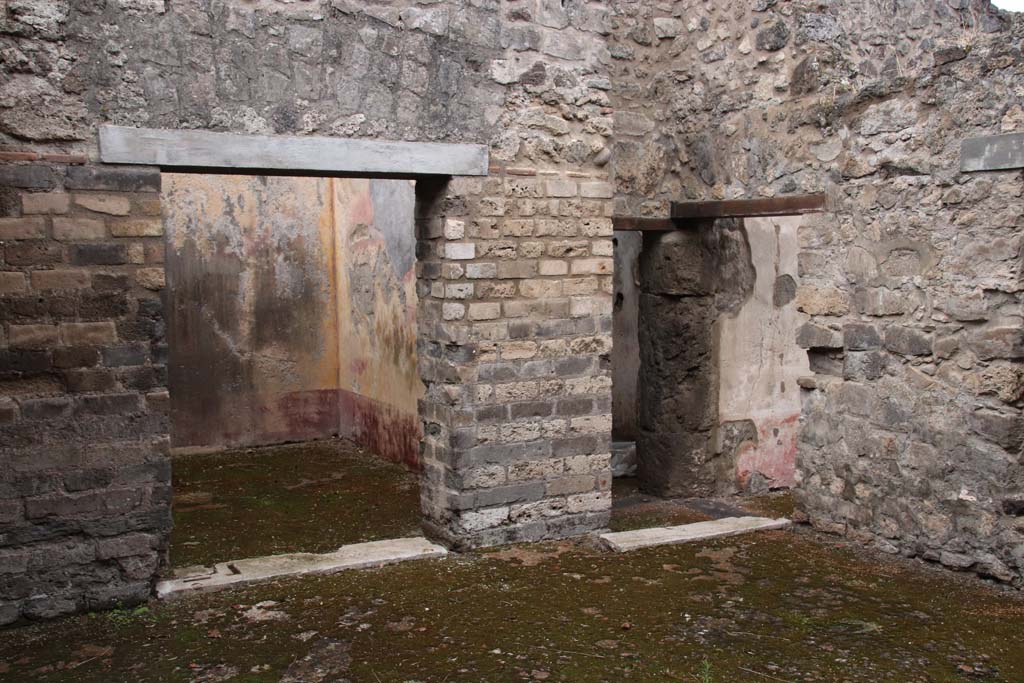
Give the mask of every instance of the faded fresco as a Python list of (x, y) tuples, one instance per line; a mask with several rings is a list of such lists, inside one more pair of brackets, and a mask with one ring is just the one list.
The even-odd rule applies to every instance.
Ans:
[(416, 360), (416, 307), (415, 236), (413, 228), (414, 188), (410, 181), (356, 180), (329, 180), (333, 187), (337, 277), (336, 315), (339, 327), (339, 431), (387, 458), (418, 467), (422, 426), (416, 404), (423, 391)]
[(801, 216), (747, 218), (744, 224), (756, 277), (752, 292), (735, 313), (722, 316), (718, 321), (719, 419), (723, 433), (735, 437), (735, 481), (740, 490), (754, 491), (795, 486), (797, 437), (801, 407), (798, 378), (810, 373), (806, 353), (794, 343), (799, 327), (807, 319), (796, 307), (798, 232)]
[(415, 404), (422, 391), (415, 364), (415, 285), (412, 216), (414, 196), (410, 182), (268, 176), (164, 174), (163, 187), (167, 258), (172, 436), (175, 447), (223, 447), (296, 441), (339, 434), (352, 437), (384, 457), (416, 467), (418, 461), (419, 421)]

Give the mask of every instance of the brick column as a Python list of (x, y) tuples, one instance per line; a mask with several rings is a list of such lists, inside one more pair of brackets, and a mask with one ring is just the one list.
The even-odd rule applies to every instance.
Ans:
[(171, 521), (166, 379), (162, 313), (163, 253), (159, 170), (69, 164), (66, 157), (37, 158), (33, 162), (0, 167), (0, 242), (0, 463), (0, 613), (0, 624), (147, 599), (166, 550)]
[(610, 507), (610, 401), (611, 253), (610, 188), (603, 182), (513, 168), (482, 179), (460, 179), (445, 183), (417, 183), (420, 296), (420, 364), (427, 391), (420, 410), (425, 421), (423, 507), (428, 532), (454, 546), (467, 547), (567, 536), (606, 526)]

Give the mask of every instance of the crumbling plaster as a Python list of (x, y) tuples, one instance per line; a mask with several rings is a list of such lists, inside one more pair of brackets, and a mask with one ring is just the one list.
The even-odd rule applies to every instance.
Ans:
[[(795, 305), (798, 242), (797, 235), (802, 218), (798, 216), (771, 218), (749, 218), (744, 220), (755, 278), (751, 294), (732, 315), (721, 316), (718, 321), (719, 424), (748, 423), (752, 431), (740, 444), (717, 443), (716, 450), (722, 453), (729, 445), (736, 450), (726, 455), (734, 460), (732, 482), (725, 475), (723, 483), (733, 483), (738, 491), (763, 492), (772, 488), (791, 488), (796, 482), (797, 436), (801, 409), (799, 379), (810, 374), (806, 354), (795, 342), (799, 327), (807, 319)], [(728, 436), (723, 432), (720, 438), (724, 441)]]

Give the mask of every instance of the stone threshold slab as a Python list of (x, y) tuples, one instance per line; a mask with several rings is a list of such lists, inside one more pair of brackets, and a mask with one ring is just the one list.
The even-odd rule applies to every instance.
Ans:
[(792, 523), (786, 518), (776, 519), (761, 517), (728, 517), (720, 519), (669, 527), (657, 527), (635, 530), (601, 534), (598, 538), (610, 549), (616, 552), (625, 552), (641, 548), (663, 545), (678, 544), (740, 534), (760, 530), (780, 529)]
[(333, 573), (345, 570), (371, 568), (411, 560), (443, 557), (448, 554), (448, 550), (421, 537), (412, 537), (346, 545), (333, 552), (321, 554), (299, 553), (268, 556), (218, 563), (211, 567), (201, 567), (174, 578), (158, 582), (156, 592), (158, 598), (164, 599), (192, 592), (211, 591), (235, 585), (264, 581), (283, 577)]

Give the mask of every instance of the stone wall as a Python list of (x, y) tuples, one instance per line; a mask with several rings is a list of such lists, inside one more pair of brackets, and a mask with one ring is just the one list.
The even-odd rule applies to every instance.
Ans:
[[(82, 166), (63, 155), (3, 165), (4, 192), (0, 233), (3, 255), (0, 265), (0, 565), (0, 625), (24, 617), (43, 618), (78, 609), (95, 609), (147, 598), (152, 578), (165, 554), (171, 522), (166, 376), (167, 349), (159, 291), (164, 287), (162, 225), (160, 217), (160, 174), (154, 170)], [(6, 154), (8, 161), (31, 156)]]
[(445, 185), (418, 184), (421, 290), (421, 367), (428, 391), (421, 413), (426, 420), (424, 511), (432, 533), (459, 547), (574, 535), (606, 525), (610, 507), (610, 458), (611, 236), (610, 203), (607, 183), (518, 167), (494, 170), (488, 179), (457, 180)]
[[(1010, 579), (1021, 575), (1020, 332), (1019, 172), (961, 176), (955, 159), (962, 136), (1019, 129), (1020, 27), (979, 1), (873, 0), (845, 3), (764, 0), (747, 5), (696, 2), (493, 0), (409, 3), (300, 0), (69, 3), (23, 0), (5, 3), (0, 27), (0, 144), (7, 155), (0, 171), (0, 199), (10, 225), (3, 248), (4, 355), (13, 365), (7, 376), (0, 540), (3, 622), (143, 596), (166, 542), (167, 504), (161, 312), (154, 294), (161, 286), (155, 170), (110, 168), (96, 162), (97, 124), (482, 143), (490, 146), (491, 177), (417, 182), (419, 368), (424, 382), (423, 508), (430, 533), (460, 547), (561, 536), (601, 527), (609, 511), (611, 213), (666, 215), (668, 201), (828, 191), (833, 210), (801, 225), (797, 308), (813, 319), (801, 337), (816, 375), (807, 380), (800, 458), (802, 507), (815, 525), (877, 540), (885, 547)], [(721, 223), (649, 244), (649, 267), (681, 244), (702, 254), (694, 272), (667, 270), (644, 297), (667, 297), (680, 306), (658, 324), (695, 340), (682, 357), (707, 355), (702, 325), (738, 303), (734, 290), (752, 282), (743, 250), (740, 225)], [(685, 380), (694, 393), (646, 395), (651, 443), (680, 427), (668, 407), (691, 403), (692, 432), (707, 440), (704, 411), (718, 384), (699, 366)], [(39, 199), (58, 189), (115, 194), (111, 218), (35, 219)], [(25, 293), (57, 276), (34, 272), (81, 269), (59, 285), (75, 295)], [(98, 212), (71, 200), (67, 210)]]
[(1008, 581), (1020, 582), (1024, 573), (1024, 462), (1021, 449), (1024, 438), (1024, 325), (1021, 232), (1024, 204), (1021, 171), (960, 174), (959, 147), (962, 137), (1022, 129), (1022, 111), (1012, 95), (1020, 89), (1021, 33), (1018, 25), (1014, 37), (975, 47), (968, 56), (958, 50), (936, 52), (935, 66), (897, 95), (846, 119), (853, 139), (868, 148), (882, 146), (878, 165), (851, 169), (834, 194), (835, 210), (829, 223), (814, 222), (803, 235), (801, 261), (804, 279), (797, 304), (813, 317), (798, 339), (807, 347), (815, 377), (807, 381), (800, 447), (800, 504), (815, 526), (872, 541), (884, 549), (922, 557)]
[[(330, 0), (231, 2), (226, 1), (62, 3), (28, 0), (5, 4), (0, 25), (0, 144), (4, 150), (83, 155), (85, 177), (102, 178), (112, 173), (97, 161), (97, 124), (488, 144), (494, 168), (488, 179), (417, 182), (419, 368), (427, 389), (419, 409), (425, 421), (423, 507), (430, 533), (459, 546), (564, 536), (603, 526), (609, 511), (611, 240), (612, 189), (607, 169), (612, 120), (604, 41), (611, 24), (605, 3), (545, 1), (407, 3)], [(136, 527), (105, 529), (115, 539), (152, 542), (148, 565), (133, 564), (118, 581), (110, 574), (110, 550), (80, 556), (79, 583), (65, 584), (51, 614), (92, 605), (88, 586), (101, 581), (121, 598), (142, 597), (155, 574), (157, 551), (166, 543), (166, 489), (153, 486), (161, 493), (138, 503), (153, 519), (137, 522), (143, 536), (125, 535)], [(23, 603), (22, 595), (51, 595), (51, 585), (39, 566), (52, 564), (34, 539), (6, 534), (8, 526), (19, 524), (33, 490), (3, 488), (14, 521), (0, 528), (0, 552), (12, 558), (14, 588), (2, 598), (3, 621), (44, 614)], [(54, 477), (73, 471), (79, 454), (92, 450), (108, 460), (131, 452), (85, 430), (80, 419), (73, 428), (48, 435), (61, 447), (49, 449)], [(76, 527), (77, 507), (48, 511), (53, 542), (99, 547)], [(163, 416), (130, 434), (153, 434), (161, 446), (139, 445), (138, 457), (165, 465), (167, 422)], [(116, 488), (89, 503), (100, 521), (118, 520), (124, 503)], [(17, 324), (49, 324), (46, 297), (25, 309)], [(140, 314), (131, 306), (88, 318), (117, 328), (123, 314), (136, 326)], [(36, 430), (7, 450), (10, 458), (28, 457), (40, 436)], [(86, 250), (98, 259), (120, 259), (127, 246), (101, 244)], [(16, 197), (16, 182), (36, 182), (4, 166), (4, 197)], [(45, 394), (62, 402), (74, 391), (64, 383), (51, 383)], [(57, 352), (59, 337), (38, 342), (42, 359)], [(154, 300), (143, 309), (156, 328), (161, 313)], [(146, 271), (155, 287), (162, 272), (157, 264)], [(98, 278), (108, 260), (87, 272)], [(4, 270), (20, 271), (8, 258)]]
[(670, 201), (752, 197), (820, 191), (858, 173), (900, 174), (893, 155), (905, 155), (924, 141), (900, 140), (883, 120), (890, 111), (874, 109), (874, 133), (894, 138), (893, 142), (866, 146), (856, 140), (848, 123), (873, 106), (896, 99), (908, 85), (929, 74), (938, 56), (965, 51), (1009, 30), (1011, 15), (997, 11), (985, 0), (948, 3), (929, 0), (869, 0), (823, 4), (806, 0), (764, 0), (727, 6), (688, 0), (654, 4), (640, 0), (617, 0), (614, 4), (614, 29), (608, 38), (609, 76), (614, 84), (616, 211), (625, 215), (666, 216)]
[[(609, 46), (616, 112), (615, 172), (618, 213), (665, 216), (669, 200), (739, 198), (826, 191), (832, 204), (826, 213), (805, 219), (799, 230), (797, 309), (812, 319), (797, 338), (808, 351), (813, 376), (803, 380), (803, 414), (797, 466), (800, 508), (815, 526), (877, 543), (880, 547), (1017, 582), (1022, 573), (1021, 365), (1021, 172), (960, 174), (959, 147), (963, 137), (1021, 130), (1021, 21), (985, 4), (899, 1), (856, 3), (761, 2), (735, 8), (692, 2), (664, 4), (619, 2)], [(682, 315), (672, 334), (695, 325), (687, 354), (704, 348), (701, 320), (710, 321), (704, 305)], [(687, 238), (674, 235), (649, 245), (651, 259)]]

